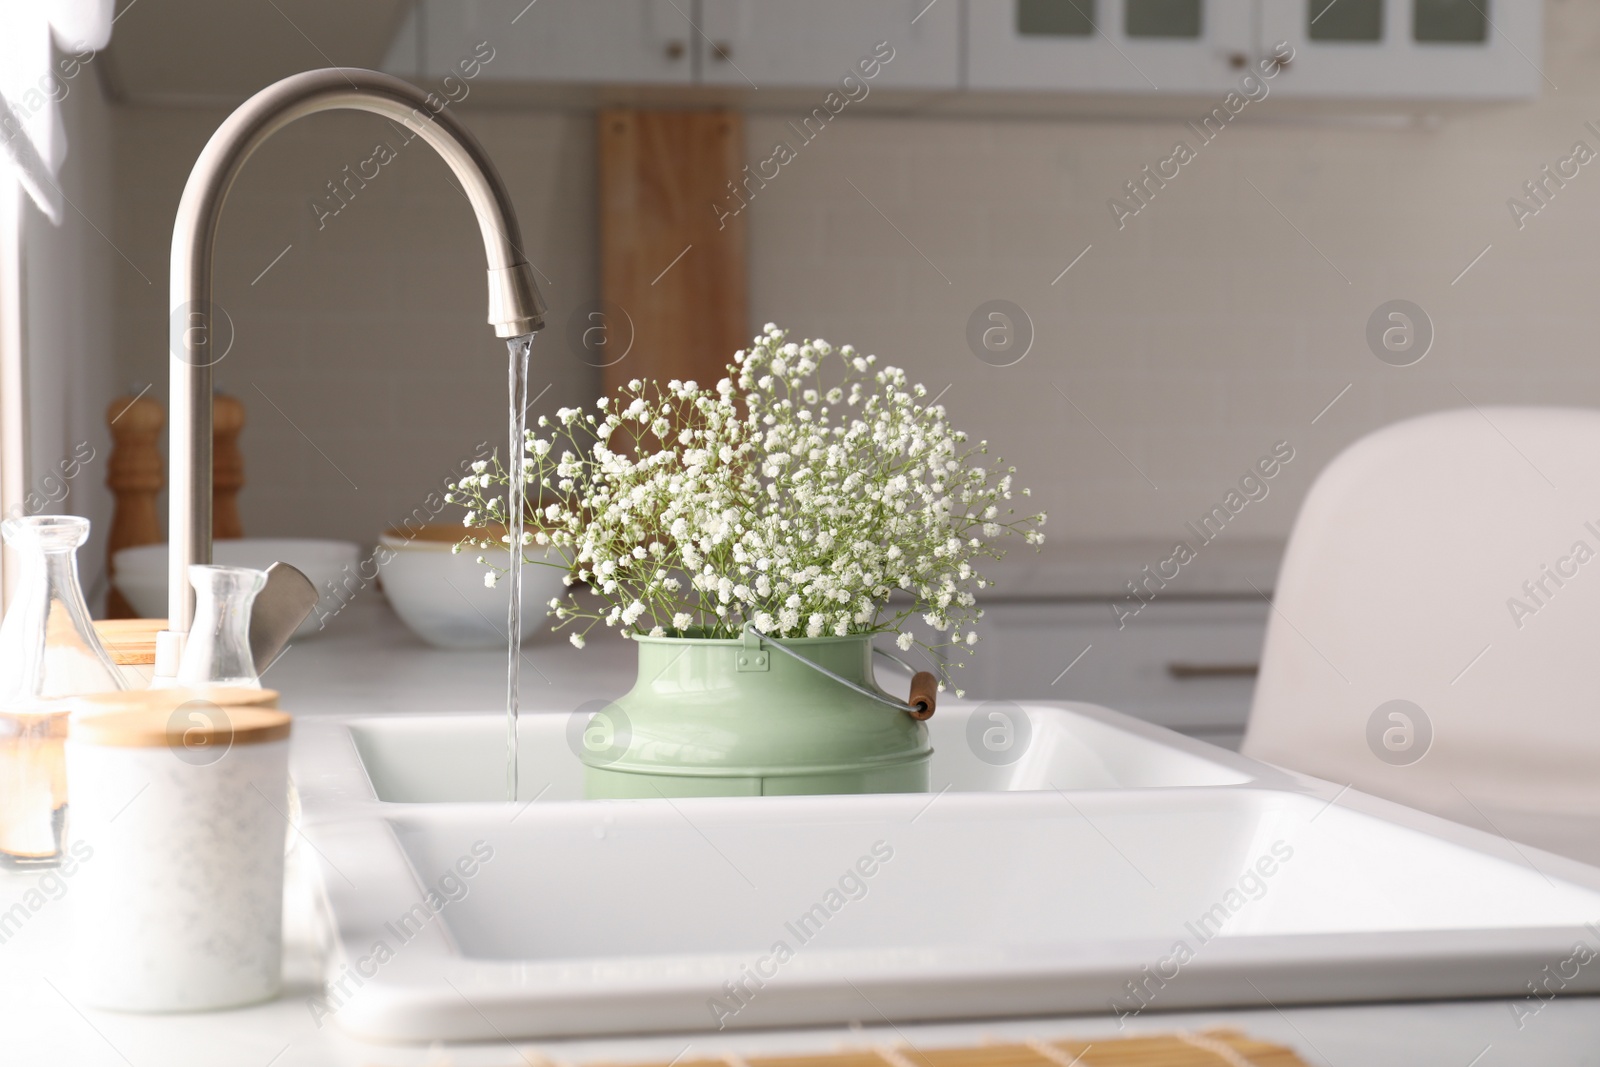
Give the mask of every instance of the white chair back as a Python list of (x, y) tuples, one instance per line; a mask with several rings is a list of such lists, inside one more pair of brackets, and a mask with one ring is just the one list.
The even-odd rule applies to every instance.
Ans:
[(1487, 406), (1442, 412), (1398, 423), (1354, 443), (1318, 476), (1296, 521), (1279, 576), (1244, 753), (1590, 862), (1600, 863), (1600, 410)]

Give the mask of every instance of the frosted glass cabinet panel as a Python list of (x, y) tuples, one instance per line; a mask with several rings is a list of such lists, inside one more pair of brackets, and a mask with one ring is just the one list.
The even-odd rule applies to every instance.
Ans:
[(1542, 84), (1542, 20), (1539, 0), (1269, 0), (1263, 5), (1262, 30), (1267, 41), (1287, 40), (1295, 50), (1295, 59), (1273, 88), (1293, 97), (1467, 100), (1528, 98), (1539, 94)]
[(1488, 39), (1490, 27), (1486, 6), (1473, 0), (1413, 0), (1413, 40), (1420, 42), (1482, 43)]
[(1204, 7), (1203, 0), (1126, 0), (1123, 31), (1130, 39), (1149, 38), (1175, 40), (1198, 40), (1202, 37)]
[(968, 0), (968, 88), (979, 89), (1151, 93), (1226, 93), (1261, 55), (1254, 33), (1254, 0)]
[(1383, 41), (1385, 0), (1315, 0), (1308, 11), (1307, 34), (1312, 41), (1345, 41), (1375, 43)]
[(1270, 89), (1300, 98), (1393, 100), (1397, 101), (1519, 99), (1538, 95), (1541, 85), (1542, 6), (1539, 0), (968, 0), (968, 89), (1133, 93), (1217, 94), (1236, 87), (1239, 78), (1269, 56), (1293, 56)]
[(860, 79), (863, 61), (875, 72), (868, 87), (955, 89), (959, 87), (959, 4), (949, 0), (822, 0), (700, 0), (704, 55), (701, 67), (702, 85), (834, 88), (848, 74)]

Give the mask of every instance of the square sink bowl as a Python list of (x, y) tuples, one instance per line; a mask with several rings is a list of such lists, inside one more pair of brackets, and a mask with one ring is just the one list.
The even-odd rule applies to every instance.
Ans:
[[(1129, 729), (1129, 721), (1114, 722), (1058, 707), (997, 701), (964, 705), (951, 701), (927, 722), (933, 754), (930, 766), (931, 791), (990, 792), (1049, 789), (1193, 787), (1243, 784), (1253, 777), (1232, 755), (1208, 746), (1174, 744), (1175, 736), (1159, 728)], [(368, 717), (344, 720), (334, 731), (334, 747), (344, 755), (353, 744), (360, 768), (341, 760), (347, 782), (361, 787), (348, 799), (427, 804), (506, 801), (507, 728), (504, 715), (459, 714)], [(519, 801), (544, 803), (583, 800), (583, 768), (577, 757), (589, 711), (523, 714), (519, 721)]]
[[(520, 725), (519, 798), (505, 800), (505, 718), (475, 713), (304, 720), (297, 724), (293, 769), (320, 878), (328, 956), (326, 1014), (356, 1034), (389, 1041), (494, 1040), (611, 1033), (1077, 1013), (1131, 1016), (1165, 1009), (1523, 994), (1581, 943), (1600, 946), (1600, 870), (1214, 748), (1101, 708), (1077, 704), (948, 702), (931, 721), (933, 791), (923, 794), (583, 801), (572, 715), (525, 714)], [(1563, 992), (1600, 992), (1600, 972), (1581, 967)]]

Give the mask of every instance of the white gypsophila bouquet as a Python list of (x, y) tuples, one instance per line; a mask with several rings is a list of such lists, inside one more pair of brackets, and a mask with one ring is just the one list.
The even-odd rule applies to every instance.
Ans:
[[(1011, 506), (1014, 468), (982, 464), (988, 446), (951, 427), (943, 405), (921, 403), (928, 391), (899, 370), (825, 341), (786, 342), (786, 332), (769, 323), (711, 390), (690, 382), (631, 381), (616, 399), (600, 398), (592, 413), (565, 407), (527, 432), (525, 477), (531, 502), (523, 545), (536, 550), (526, 561), (566, 568), (568, 585), (587, 584), (601, 603), (559, 596), (548, 606), (578, 648), (597, 623), (651, 636), (736, 637), (746, 624), (778, 638), (895, 632), (899, 647), (969, 647), (977, 642), (975, 590), (987, 585), (973, 564), (1004, 555), (997, 542), (1014, 533), (1038, 546), (1046, 515), (1017, 516)], [(446, 498), (469, 508), (465, 525), (506, 521), (508, 473), (497, 458), (477, 462)], [(944, 640), (920, 643), (907, 628), (918, 614)], [(503, 548), (509, 534), (498, 541), (469, 537), (456, 547)], [(501, 571), (492, 567), (485, 582), (495, 584)]]

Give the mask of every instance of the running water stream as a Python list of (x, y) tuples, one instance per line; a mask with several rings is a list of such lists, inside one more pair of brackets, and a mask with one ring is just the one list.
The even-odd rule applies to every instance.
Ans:
[(522, 629), (522, 596), (523, 538), (525, 526), (526, 464), (525, 433), (526, 429), (529, 357), (534, 334), (530, 333), (509, 339), (509, 492), (507, 522), (509, 557), (508, 655), (506, 700), (508, 749), (506, 778), (508, 801), (515, 802), (518, 797), (518, 719), (520, 696), (520, 648)]

